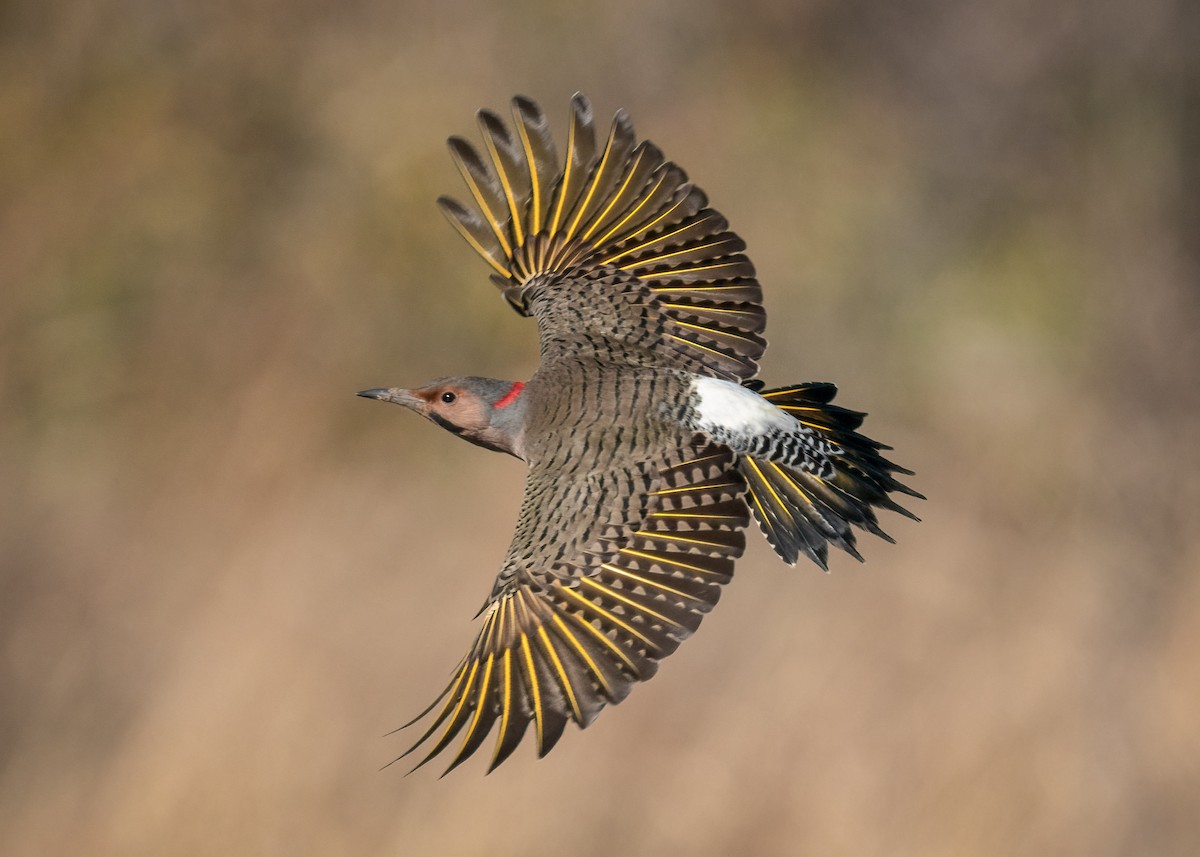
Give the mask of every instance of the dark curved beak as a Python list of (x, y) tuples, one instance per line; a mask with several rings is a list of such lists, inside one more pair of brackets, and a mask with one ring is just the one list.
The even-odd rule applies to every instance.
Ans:
[(424, 411), (425, 401), (412, 394), (410, 390), (402, 388), (375, 388), (356, 393), (357, 396), (398, 404), (420, 412)]

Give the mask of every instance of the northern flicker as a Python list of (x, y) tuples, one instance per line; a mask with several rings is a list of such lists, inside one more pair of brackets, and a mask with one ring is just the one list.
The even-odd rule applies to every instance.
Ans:
[(586, 728), (606, 704), (619, 702), (694, 630), (730, 580), (751, 516), (783, 561), (794, 565), (801, 553), (825, 569), (830, 543), (859, 559), (853, 526), (892, 540), (878, 527), (875, 507), (914, 517), (888, 495), (922, 496), (894, 478), (908, 472), (882, 456), (887, 447), (856, 432), (865, 415), (830, 404), (837, 390), (831, 383), (803, 383), (766, 391), (755, 377), (766, 345), (760, 287), (742, 241), (682, 170), (648, 141), (637, 142), (628, 115), (618, 111), (603, 148), (597, 148), (590, 103), (580, 94), (572, 99), (565, 161), (559, 161), (542, 109), (524, 96), (513, 99), (515, 134), (490, 110), (478, 113), (487, 160), (462, 138), (450, 138), (450, 151), (469, 189), (473, 208), (443, 196), (438, 202), (443, 214), (492, 269), (492, 279), (515, 311), (538, 321), (541, 363), (527, 383), (476, 377), (443, 378), (414, 389), (379, 388), (358, 395), (404, 405), (470, 442), (517, 456), (529, 467), (514, 537), (481, 613), (481, 629), (444, 691), (413, 723), (432, 713), (432, 723), (406, 755), (437, 736), (418, 768), (461, 738), (447, 772), (469, 757), (497, 726), (489, 772), (510, 755), (532, 723), (539, 757), (555, 746), (568, 720)]

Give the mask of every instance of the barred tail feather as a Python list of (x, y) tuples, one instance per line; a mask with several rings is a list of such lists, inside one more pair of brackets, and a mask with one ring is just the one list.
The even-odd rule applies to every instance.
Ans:
[(771, 546), (784, 561), (794, 565), (802, 553), (827, 571), (830, 543), (862, 561), (856, 546), (855, 526), (889, 541), (893, 539), (879, 527), (875, 509), (887, 509), (917, 521), (917, 517), (890, 497), (895, 492), (924, 500), (924, 496), (895, 479), (895, 474), (912, 475), (912, 471), (895, 464), (880, 453), (891, 448), (857, 432), (866, 415), (830, 404), (838, 389), (833, 384), (817, 382), (764, 391), (759, 394), (838, 447), (842, 454), (833, 457), (834, 473), (829, 479), (779, 462), (747, 456), (739, 460), (739, 469), (747, 484), (750, 509)]

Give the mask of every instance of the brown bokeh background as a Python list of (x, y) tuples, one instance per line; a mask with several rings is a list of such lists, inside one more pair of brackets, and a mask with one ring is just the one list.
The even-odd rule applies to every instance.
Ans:
[[(1185, 0), (953, 3), (618, 0), (601, 6), (530, 1), (482, 9), (450, 2), (17, 2), (0, 6), (0, 845), (5, 855), (450, 854), (1194, 855), (1200, 852), (1200, 220), (1200, 34)], [(767, 294), (772, 345), (763, 367), (768, 383), (833, 379), (927, 495), (920, 525), (888, 516), (896, 547), (870, 539), (865, 567), (839, 555), (830, 574), (781, 567), (757, 535), (720, 607), (651, 682), (539, 762), (528, 745), (489, 778), (478, 759), (446, 778), (382, 767), (410, 738), (382, 735), (427, 704), (463, 651), (504, 550), (519, 500), (523, 467), (352, 393), (456, 372), (527, 378), (536, 365), (535, 331), (497, 298), (485, 268), (438, 216), (432, 199), (461, 185), (443, 147), (449, 133), (474, 134), (472, 111), (526, 92), (547, 107), (560, 138), (574, 90), (588, 92), (604, 122), (618, 106), (694, 177), (747, 241)]]

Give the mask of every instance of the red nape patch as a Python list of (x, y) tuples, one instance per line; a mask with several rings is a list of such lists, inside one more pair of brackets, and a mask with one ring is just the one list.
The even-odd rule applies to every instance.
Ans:
[(498, 409), (504, 408), (510, 405), (519, 398), (525, 386), (523, 382), (518, 381), (514, 383), (510, 389), (501, 399), (496, 402), (494, 407)]

